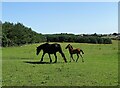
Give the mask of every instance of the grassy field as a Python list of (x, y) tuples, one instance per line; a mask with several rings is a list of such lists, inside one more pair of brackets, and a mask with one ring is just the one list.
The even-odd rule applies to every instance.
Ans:
[[(36, 56), (36, 48), (39, 44), (26, 45), (19, 47), (12, 47), (2, 48), (2, 85), (5, 86), (114, 86), (118, 85), (118, 45), (117, 41), (113, 41), (113, 44), (91, 44), (75, 43), (71, 43), (71, 46), (72, 44), (74, 48), (80, 47), (85, 52), (84, 57), (83, 55), (85, 61), (84, 64), (81, 60), (81, 58), (79, 58), (78, 62), (72, 62), (64, 63), (64, 61), (59, 53), (57, 53), (58, 58), (58, 62), (53, 64), (46, 63), (42, 64), (40, 64), (38, 63), (41, 57), (42, 53), (42, 52), (38, 55), (40, 56)], [(62, 47), (62, 49), (65, 54), (68, 61), (70, 60), (69, 53), (65, 48), (68, 43), (60, 43)], [(44, 62), (49, 62), (49, 58), (47, 54), (46, 54), (44, 58)], [(53, 61), (55, 60), (54, 56), (52, 54), (51, 56)], [(76, 55), (74, 55), (74, 58), (76, 58)]]

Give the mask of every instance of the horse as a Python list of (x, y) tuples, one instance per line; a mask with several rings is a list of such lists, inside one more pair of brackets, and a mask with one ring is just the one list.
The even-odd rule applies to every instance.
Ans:
[[(73, 49), (73, 47), (69, 44), (68, 44), (65, 49), (69, 48), (67, 49), (69, 49), (70, 57), (70, 63), (71, 61), (71, 57), (74, 62), (75, 60), (73, 58), (73, 54), (77, 54), (77, 56), (76, 63), (78, 61), (79, 55), (81, 56), (82, 60), (83, 63), (84, 61), (83, 56), (81, 55), (84, 54), (83, 50), (82, 50), (79, 48)], [(82, 52), (82, 54), (80, 53)]]
[(57, 61), (57, 57), (56, 53), (59, 52), (63, 58), (65, 62), (67, 62), (66, 58), (62, 50), (61, 45), (56, 43), (54, 44), (45, 43), (37, 47), (36, 51), (36, 55), (38, 55), (39, 54), (41, 50), (43, 50), (43, 54), (41, 59), (40, 62), (44, 61), (43, 60), (44, 55), (47, 53), (48, 53), (50, 60), (50, 64), (52, 61), (50, 54), (54, 54), (55, 58), (55, 62), (54, 63), (58, 62)]

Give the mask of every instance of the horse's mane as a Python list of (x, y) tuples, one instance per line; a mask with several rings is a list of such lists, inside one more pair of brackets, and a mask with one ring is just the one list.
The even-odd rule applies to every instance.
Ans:
[(69, 44), (69, 46), (73, 49), (72, 45)]
[(47, 41), (45, 44), (49, 44)]
[(40, 49), (49, 44), (47, 41), (46, 43), (42, 44), (37, 47), (37, 49)]
[(72, 45), (71, 48), (73, 49)]

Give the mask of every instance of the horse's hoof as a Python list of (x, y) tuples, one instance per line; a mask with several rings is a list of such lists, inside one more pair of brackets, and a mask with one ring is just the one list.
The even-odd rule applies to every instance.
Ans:
[(73, 61), (75, 61), (74, 58)]
[(56, 63), (58, 61), (56, 60), (53, 62)]

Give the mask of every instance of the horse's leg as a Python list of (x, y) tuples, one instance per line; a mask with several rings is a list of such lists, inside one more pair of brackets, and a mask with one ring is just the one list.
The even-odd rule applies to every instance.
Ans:
[(50, 59), (50, 64), (52, 61), (50, 54), (48, 54)]
[(73, 54), (71, 54), (71, 57), (74, 62), (75, 60), (73, 58)]
[(44, 61), (43, 60), (43, 58), (45, 54), (44, 51), (41, 59), (40, 62)]
[(55, 52), (54, 54), (55, 58), (55, 62), (54, 63), (58, 62), (57, 61), (57, 56)]
[(78, 61), (79, 55), (77, 52), (77, 56), (76, 63)]
[(66, 63), (67, 61), (67, 60), (64, 54), (61, 49), (61, 47), (59, 51), (59, 52), (63, 58)]
[(81, 54), (80, 55), (82, 59), (82, 62), (84, 62), (84, 60)]

